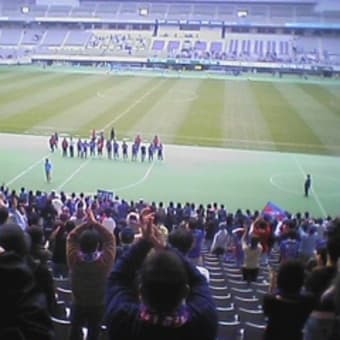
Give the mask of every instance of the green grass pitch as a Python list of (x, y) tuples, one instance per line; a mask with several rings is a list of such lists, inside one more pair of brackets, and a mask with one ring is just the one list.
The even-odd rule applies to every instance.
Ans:
[[(99, 188), (113, 190), (127, 199), (169, 200), (224, 203), (232, 210), (238, 207), (260, 209), (269, 199), (294, 212), (308, 210), (317, 215), (335, 214), (339, 212), (340, 181), (339, 177), (340, 133), (340, 82), (315, 79), (306, 81), (293, 77), (279, 80), (268, 77), (216, 79), (206, 76), (175, 74), (168, 76), (142, 76), (109, 74), (105, 72), (77, 69), (25, 67), (1, 67), (0, 72), (0, 131), (25, 135), (28, 139), (16, 137), (13, 147), (8, 147), (14, 137), (1, 135), (0, 162), (5, 165), (0, 180), (16, 188), (23, 186), (46, 190), (86, 191), (93, 192)], [(47, 138), (31, 139), (30, 135), (48, 135), (55, 131), (69, 135), (87, 137), (93, 128), (109, 133), (111, 126), (115, 128), (119, 140), (126, 138), (130, 140), (139, 132), (148, 141), (157, 133), (165, 145), (166, 159), (162, 164), (135, 164), (118, 162), (114, 166), (107, 160), (91, 160), (87, 161), (63, 159), (59, 154), (51, 155), (55, 168), (52, 186), (44, 183), (41, 160), (48, 154)], [(314, 189), (312, 199), (306, 200), (301, 195), (301, 185), (306, 172), (312, 172)], [(184, 148), (179, 145), (199, 146), (202, 148)], [(258, 150), (251, 153), (245, 150)]]

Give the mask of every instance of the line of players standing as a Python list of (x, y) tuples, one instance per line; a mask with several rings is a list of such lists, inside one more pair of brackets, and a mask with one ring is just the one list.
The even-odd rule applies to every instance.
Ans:
[[(100, 132), (98, 137), (94, 129), (89, 140), (79, 138), (76, 143), (71, 136), (68, 140), (65, 136), (61, 142), (62, 155), (65, 157), (70, 156), (72, 159), (75, 155), (79, 158), (87, 159), (88, 156), (92, 157), (97, 156), (102, 157), (105, 149), (108, 159), (116, 160), (120, 159), (120, 153), (122, 153), (122, 160), (128, 160), (129, 156), (129, 147), (125, 140), (120, 145), (115, 138), (115, 132), (112, 128), (109, 138), (105, 140), (104, 133)], [(158, 136), (156, 134), (151, 142), (147, 147), (144, 143), (143, 145), (141, 136), (138, 134), (131, 146), (131, 161), (138, 161), (138, 156), (140, 153), (140, 159), (143, 163), (147, 158), (149, 162), (154, 161), (154, 157), (157, 157), (157, 160), (163, 160), (163, 146)], [(58, 147), (59, 136), (56, 132), (50, 136), (49, 143), (51, 152), (54, 152)]]

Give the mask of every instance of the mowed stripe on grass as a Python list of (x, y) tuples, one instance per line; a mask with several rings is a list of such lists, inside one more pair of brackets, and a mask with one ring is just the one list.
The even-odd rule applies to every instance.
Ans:
[(223, 146), (224, 133), (223, 126), (224, 89), (223, 85), (220, 81), (212, 80), (202, 80), (196, 90), (197, 96), (197, 100), (193, 101), (188, 109), (188, 111), (177, 131), (177, 135), (174, 139), (174, 142), (180, 144), (187, 144), (208, 145)]
[[(167, 143), (173, 143), (175, 138), (178, 134), (178, 130), (186, 118), (192, 104), (199, 99), (197, 91), (202, 81), (197, 79), (175, 79), (167, 80), (167, 87), (160, 96), (151, 102), (152, 105), (143, 113), (131, 128), (130, 131), (133, 135), (143, 130), (143, 136), (150, 141), (156, 134), (162, 137), (162, 142)], [(148, 97), (146, 100), (150, 100)]]
[[(329, 152), (340, 153), (340, 119), (335, 113), (322, 104), (321, 95), (315, 91), (312, 95), (305, 91), (301, 85), (292, 85), (289, 87), (276, 84), (276, 86), (284, 97), (288, 100), (290, 100), (290, 104), (294, 111), (298, 113), (300, 117), (313, 132), (313, 133), (318, 139), (324, 148)], [(312, 140), (309, 144), (313, 144)]]
[(107, 134), (113, 126), (119, 134), (123, 133), (119, 127), (120, 122), (128, 119), (131, 111), (137, 106), (139, 107), (139, 103), (135, 103), (143, 96), (146, 96), (147, 89), (157, 86), (158, 83), (149, 78), (129, 77), (117, 77), (118, 85), (116, 89), (112, 91), (104, 91), (99, 93), (99, 104), (100, 110), (97, 111), (97, 115), (80, 126), (78, 132), (83, 133), (94, 128), (99, 129), (104, 129)]
[[(68, 75), (68, 78), (61, 82), (56, 81), (49, 86), (41, 95), (40, 100), (34, 102), (28, 110), (23, 110), (20, 115), (13, 117), (11, 122), (15, 125), (17, 119), (19, 122), (24, 122), (25, 132), (36, 132), (41, 133), (42, 129), (46, 133), (56, 130), (62, 132), (64, 131), (63, 127), (68, 131), (73, 127), (68, 123), (73, 120), (75, 116), (72, 108), (77, 106), (85, 100), (93, 96), (93, 91), (98, 84), (106, 85), (103, 81), (103, 77), (96, 75), (84, 75), (78, 74), (76, 75)], [(55, 121), (59, 121), (61, 124), (54, 124)], [(82, 121), (78, 118), (78, 124)], [(86, 111), (82, 114), (87, 115)], [(48, 130), (50, 126), (51, 131)]]
[(255, 96), (249, 82), (245, 81), (227, 81), (224, 86), (225, 88), (224, 115), (224, 125), (226, 140), (225, 142), (227, 146), (237, 146), (241, 144), (244, 147), (249, 147), (253, 148), (266, 146), (266, 148), (275, 149), (275, 145), (266, 143), (272, 141), (271, 134), (266, 122), (263, 117), (260, 109), (257, 104)]
[[(325, 153), (325, 148), (318, 137), (300, 116), (298, 110), (292, 105), (295, 99), (293, 87), (295, 85), (288, 84), (253, 82), (250, 86), (252, 87), (256, 100), (264, 118), (271, 132), (272, 137), (272, 141), (276, 144), (277, 150), (285, 151), (303, 152), (301, 151)], [(291, 96), (288, 98), (281, 93), (277, 86), (286, 87), (291, 92)]]
[[(22, 100), (17, 101), (17, 109), (13, 112), (11, 116), (3, 118), (1, 124), (6, 127), (7, 131), (34, 132), (36, 128), (40, 133), (41, 129), (41, 125), (46, 126), (45, 121), (56, 115), (60, 115), (60, 108), (74, 104), (74, 105), (78, 102), (79, 98), (77, 95), (83, 95), (86, 88), (91, 84), (100, 82), (101, 78), (97, 76), (88, 77), (79, 75), (73, 75), (61, 74), (56, 73), (54, 80), (50, 82), (48, 88), (47, 85), (43, 91), (37, 92), (34, 87), (29, 88), (31, 95), (23, 97)], [(58, 126), (54, 126), (58, 129), (62, 131), (62, 126), (67, 126), (67, 120), (64, 120), (62, 125)]]

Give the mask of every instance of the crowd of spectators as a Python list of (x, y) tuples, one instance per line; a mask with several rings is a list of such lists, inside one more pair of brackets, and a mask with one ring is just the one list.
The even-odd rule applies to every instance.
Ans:
[(286, 214), (286, 218), (279, 221), (261, 212), (239, 209), (234, 213), (228, 212), (223, 204), (169, 203), (166, 207), (163, 202), (127, 201), (118, 197), (111, 198), (91, 195), (33, 191), (22, 188), (17, 192), (2, 186), (0, 190), (0, 263), (2, 300), (8, 313), (0, 322), (0, 338), (53, 339), (53, 326), (50, 316), (58, 316), (58, 298), (54, 285), (55, 278), (69, 278), (72, 298), (70, 339), (83, 339), (82, 328), (87, 327), (87, 340), (97, 339), (104, 321), (110, 339), (122, 339), (217, 339), (218, 318), (213, 298), (209, 290), (209, 271), (203, 266), (202, 255), (203, 248), (223, 261), (232, 261), (249, 285), (257, 280), (260, 266), (269, 266), (268, 258), (273, 251), (279, 253), (279, 262), (270, 267), (269, 290), (263, 299), (263, 312), (267, 319), (265, 339), (278, 339), (331, 340), (339, 338), (340, 281), (337, 267), (340, 256), (340, 218), (314, 218), (308, 213)]

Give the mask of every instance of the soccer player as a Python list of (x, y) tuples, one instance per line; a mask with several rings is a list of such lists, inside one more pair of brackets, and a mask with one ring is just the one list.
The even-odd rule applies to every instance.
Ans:
[(69, 149), (70, 157), (73, 158), (74, 156), (74, 142), (72, 137), (70, 138)]
[(112, 128), (110, 134), (110, 139), (113, 140), (115, 139), (115, 131), (113, 127)]
[(82, 142), (80, 138), (79, 137), (77, 144), (77, 156), (80, 157), (81, 157), (82, 149)]
[(123, 160), (127, 160), (128, 158), (128, 146), (126, 142), (124, 141), (122, 145), (123, 155)]
[(141, 162), (144, 162), (145, 161), (146, 153), (146, 147), (147, 146), (143, 145), (141, 147)]
[(50, 161), (46, 157), (44, 167), (45, 171), (46, 179), (49, 184), (51, 181), (52, 165)]
[(114, 160), (120, 159), (119, 158), (119, 145), (117, 141), (115, 139), (113, 145)]
[(153, 161), (154, 147), (152, 143), (151, 142), (148, 148), (148, 158), (149, 162)]
[(84, 140), (83, 145), (83, 155), (82, 159), (83, 158), (87, 159), (89, 144), (86, 140)]
[(90, 156), (93, 157), (95, 156), (95, 152), (96, 144), (95, 140), (91, 139), (93, 140), (90, 140), (89, 144), (90, 152)]
[(134, 161), (138, 160), (137, 159), (138, 149), (138, 145), (135, 143), (133, 143), (132, 146), (132, 156), (131, 160)]
[(102, 156), (103, 155), (104, 139), (100, 138), (99, 138), (97, 142), (97, 152), (98, 156)]
[(158, 160), (163, 160), (163, 146), (161, 142), (158, 147), (158, 149), (157, 156)]
[(65, 137), (64, 138), (62, 142), (62, 154), (65, 158), (67, 155), (68, 143)]
[(51, 152), (54, 152), (55, 146), (55, 136), (56, 135), (52, 134), (49, 140), (49, 144), (50, 146)]
[(106, 145), (107, 155), (108, 159), (112, 159), (112, 141), (111, 139), (106, 141)]
[(311, 175), (309, 174), (307, 174), (304, 184), (304, 193), (305, 197), (308, 197), (309, 196), (309, 192), (311, 188)]
[(142, 139), (140, 135), (141, 134), (137, 134), (136, 138), (135, 136), (135, 141), (134, 142), (137, 146), (138, 150), (142, 141)]

